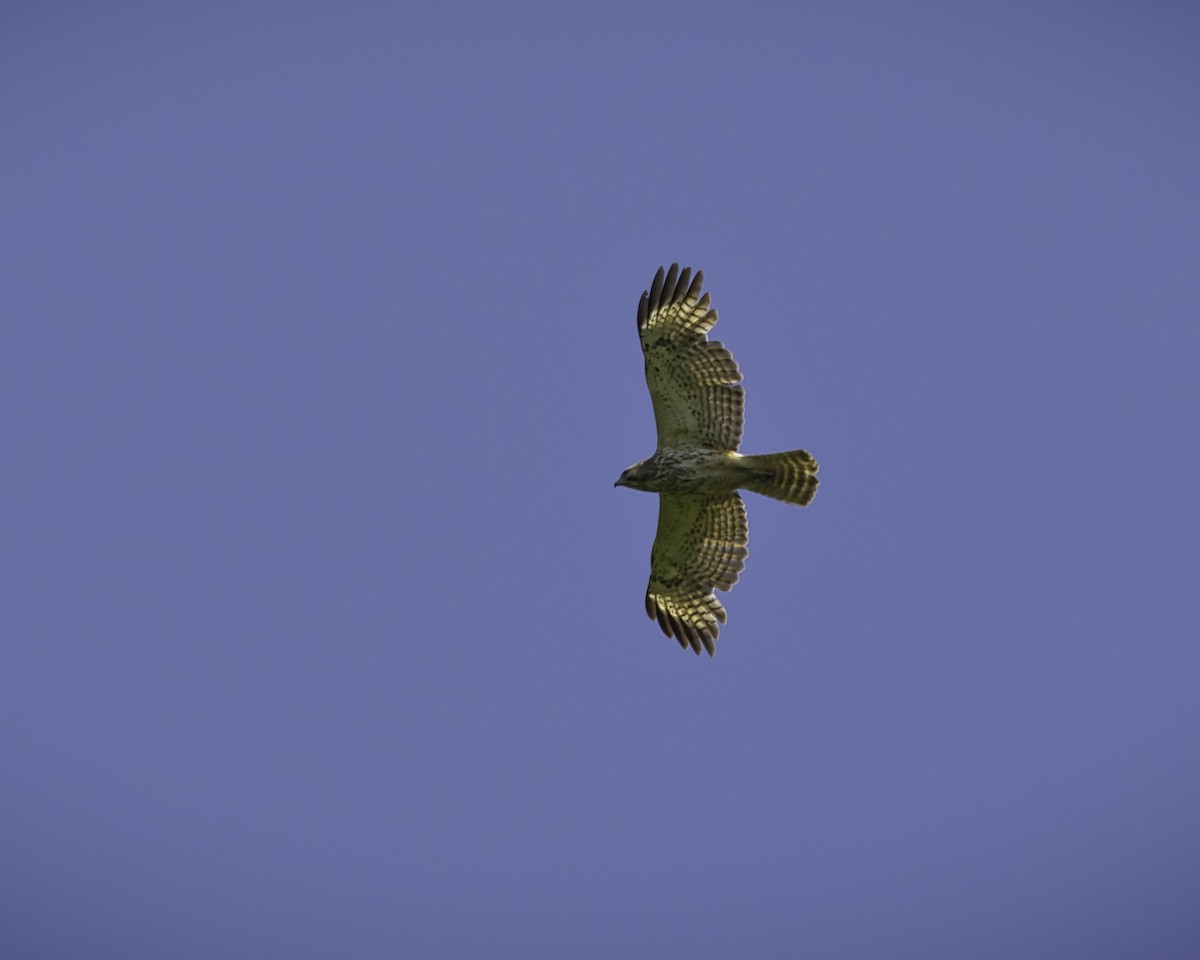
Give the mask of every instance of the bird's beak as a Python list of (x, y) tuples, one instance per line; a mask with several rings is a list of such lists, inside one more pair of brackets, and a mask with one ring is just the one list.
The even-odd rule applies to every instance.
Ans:
[(619, 477), (617, 481), (614, 482), (614, 487), (618, 487), (624, 485), (623, 477)]

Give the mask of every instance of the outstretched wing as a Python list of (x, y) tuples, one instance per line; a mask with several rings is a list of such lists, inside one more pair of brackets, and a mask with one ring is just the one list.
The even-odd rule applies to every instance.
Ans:
[(672, 264), (667, 274), (660, 267), (650, 290), (643, 292), (638, 309), (638, 327), (645, 360), (646, 377), (654, 409), (660, 449), (696, 445), (729, 451), (737, 451), (743, 431), (744, 398), (740, 371), (730, 352), (719, 342), (707, 340), (706, 335), (717, 321), (717, 312), (710, 307), (710, 294), (701, 294), (703, 274), (697, 271), (693, 280), (689, 267), (679, 272), (679, 264)]
[(720, 623), (726, 620), (725, 609), (713, 594), (714, 588), (729, 590), (737, 580), (747, 556), (748, 527), (744, 505), (736, 493), (716, 496), (660, 494), (659, 522), (652, 552), (651, 573), (646, 599), (647, 614), (657, 621), (665, 634), (676, 639), (685, 649), (689, 646), (699, 655), (702, 647), (713, 656)]

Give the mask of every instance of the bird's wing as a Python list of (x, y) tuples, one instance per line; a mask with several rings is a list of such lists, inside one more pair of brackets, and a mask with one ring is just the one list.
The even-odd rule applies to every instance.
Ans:
[(697, 444), (718, 450), (737, 451), (743, 431), (744, 398), (739, 368), (728, 350), (720, 342), (707, 340), (706, 335), (717, 321), (717, 312), (711, 308), (709, 294), (700, 295), (704, 275), (698, 271), (692, 279), (690, 267), (680, 273), (678, 264), (673, 264), (667, 273), (660, 267), (650, 290), (643, 292), (638, 309), (638, 328), (645, 361), (646, 377), (654, 409), (660, 449)]
[(664, 633), (699, 654), (702, 648), (713, 656), (720, 623), (726, 620), (725, 609), (712, 593), (715, 588), (729, 590), (737, 580), (747, 556), (748, 527), (744, 505), (736, 493), (716, 496), (661, 494), (658, 527), (652, 551), (651, 572), (646, 599), (647, 614), (658, 622)]

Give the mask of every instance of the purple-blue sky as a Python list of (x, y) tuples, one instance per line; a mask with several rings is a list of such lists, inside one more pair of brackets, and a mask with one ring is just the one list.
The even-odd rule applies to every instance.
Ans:
[[(288, 5), (28, 4), (7, 7), (0, 42), (3, 471), (0, 708), (0, 934), (7, 957), (457, 957), (1192, 958), (1200, 946), (1200, 608), (1197, 414), (1200, 410), (1200, 16), (1186, 4)], [(748, 495), (752, 552), (713, 661), (680, 651), (642, 611), (656, 499), (611, 484), (655, 443), (633, 320), (640, 291), (672, 259), (702, 269), (747, 384), (749, 452), (805, 446), (822, 462), (820, 495), (804, 511)]]

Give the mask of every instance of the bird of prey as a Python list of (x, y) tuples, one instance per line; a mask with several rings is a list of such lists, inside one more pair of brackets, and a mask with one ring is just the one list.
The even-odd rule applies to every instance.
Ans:
[(728, 591), (737, 581), (747, 555), (748, 531), (745, 508), (737, 490), (745, 489), (792, 504), (807, 505), (816, 493), (818, 463), (804, 450), (753, 456), (738, 454), (743, 428), (744, 399), (740, 369), (724, 345), (705, 336), (718, 320), (708, 293), (701, 294), (703, 274), (673, 263), (668, 272), (659, 268), (650, 289), (642, 293), (636, 317), (659, 438), (654, 456), (626, 468), (614, 485), (659, 493), (659, 519), (651, 557), (651, 573), (645, 601), (647, 614), (684, 648), (713, 655), (720, 624), (726, 622), (726, 610), (713, 594), (714, 588)]

